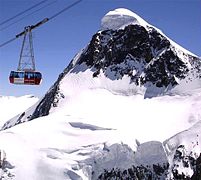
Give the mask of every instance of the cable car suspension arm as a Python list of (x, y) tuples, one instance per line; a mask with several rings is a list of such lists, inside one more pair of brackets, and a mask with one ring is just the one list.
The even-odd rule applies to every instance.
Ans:
[[(36, 24), (34, 25), (28, 26), (30, 31), (36, 28), (37, 27), (38, 27), (43, 24), (47, 22), (48, 21), (50, 20), (47, 18), (46, 18)], [(26, 27), (25, 30), (22, 32), (16, 35), (16, 38), (18, 38), (26, 33), (27, 29)]]

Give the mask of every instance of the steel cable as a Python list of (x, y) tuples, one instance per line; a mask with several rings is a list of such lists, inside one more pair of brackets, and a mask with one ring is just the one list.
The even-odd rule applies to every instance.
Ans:
[[(33, 29), (43, 24), (52, 19), (53, 19), (62, 13), (74, 6), (81, 2), (83, 0), (79, 0), (75, 2), (66, 7), (60, 11), (49, 18), (46, 18), (35, 25), (30, 26), (33, 28), (31, 29)], [(15, 38), (13, 38), (7, 41), (2, 44), (0, 44), (0, 48), (4, 46), (13, 41), (24, 34), (26, 32), (24, 31), (15, 36)]]
[(6, 20), (0, 23), (0, 25), (2, 25), (10, 21), (23, 14), (36, 7), (46, 2), (48, 0), (44, 0), (42, 1), (27, 9), (21, 12), (10, 18), (9, 18)]
[(36, 10), (31, 13), (30, 13), (25, 16), (24, 16), (16, 21), (2, 28), (0, 28), (0, 31), (2, 31), (15, 24), (25, 18), (43, 9), (49, 6), (57, 1), (58, 0), (56, 0), (52, 2), (44, 6), (43, 6), (40, 8)]

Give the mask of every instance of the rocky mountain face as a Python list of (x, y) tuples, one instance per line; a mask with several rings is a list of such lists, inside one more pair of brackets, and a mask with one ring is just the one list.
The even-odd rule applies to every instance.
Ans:
[[(166, 37), (161, 34), (155, 29), (150, 27), (147, 31), (144, 26), (136, 25), (129, 25), (124, 28), (126, 29), (112, 30), (108, 30), (100, 31), (93, 36), (91, 41), (86, 52), (82, 55), (78, 63), (86, 63), (90, 68), (93, 67), (95, 68), (94, 77), (98, 77), (100, 71), (103, 71), (105, 75), (109, 78), (117, 79), (121, 79), (125, 75), (130, 77), (131, 83), (135, 83), (137, 86), (144, 85), (147, 83), (151, 83), (157, 87), (166, 87), (171, 86), (173, 87), (178, 84), (177, 79), (182, 79), (186, 77), (191, 69), (188, 68), (188, 64), (181, 59), (177, 54), (174, 47)], [(185, 55), (188, 56), (188, 61), (192, 66), (193, 69), (197, 69), (200, 65), (197, 58), (190, 55)], [(198, 62), (194, 64), (195, 61), (198, 61)], [(112, 72), (113, 76), (110, 76)]]
[[(201, 178), (201, 153), (200, 155), (196, 160), (190, 156), (182, 156), (182, 153), (178, 150), (177, 149), (174, 159), (175, 157), (175, 163), (173, 168), (170, 167), (168, 163), (162, 165), (158, 164), (154, 164), (151, 166), (146, 166), (146, 167), (142, 165), (137, 167), (133, 166), (131, 168), (123, 170), (117, 169), (113, 169), (110, 171), (106, 170), (100, 175), (99, 175), (98, 179), (102, 180), (117, 179), (132, 179), (139, 180), (144, 179), (142, 180), (162, 179), (183, 180), (200, 180)], [(178, 172), (178, 166), (179, 168), (178, 162), (182, 164), (183, 168), (192, 168), (193, 172), (192, 176), (188, 175), (183, 171)], [(173, 175), (171, 177), (170, 173), (171, 174)]]
[[(198, 179), (201, 178), (201, 166), (200, 162), (201, 158), (201, 152), (199, 156), (199, 157), (194, 158), (193, 152), (189, 152), (191, 153), (189, 155), (186, 150), (184, 145), (180, 145), (177, 149), (174, 155), (173, 162), (174, 162), (173, 166), (171, 170), (172, 170), (173, 177), (176, 179), (190, 179), (190, 178), (194, 180), (194, 179)], [(193, 175), (191, 176), (185, 173), (185, 169), (189, 169), (188, 170), (189, 173), (191, 170)], [(181, 170), (182, 168), (183, 170), (183, 171)]]
[(41, 101), (30, 118), (30, 120), (41, 116), (48, 115), (49, 111), (52, 106), (55, 107), (59, 100), (59, 99), (63, 97), (59, 90), (59, 82), (75, 67), (82, 64), (86, 64), (93, 72), (93, 78), (98, 78), (101, 71), (103, 72), (106, 77), (112, 80), (118, 80), (127, 75), (130, 79), (130, 83), (134, 83), (135, 85), (140, 87), (144, 86), (149, 88), (150, 84), (157, 88), (162, 88), (166, 91), (171, 89), (178, 85), (180, 80), (185, 79), (187, 83), (193, 80), (193, 78), (200, 79), (201, 77), (201, 60), (197, 57), (177, 49), (177, 47), (173, 46), (167, 38), (156, 29), (152, 27), (146, 28), (139, 25), (134, 25), (130, 24), (123, 29), (115, 30), (103, 30), (96, 33), (92, 38), (89, 44), (76, 61), (74, 59), (60, 75), (58, 79)]
[(116, 80), (121, 79), (125, 76), (130, 77), (130, 83), (133, 83), (137, 86), (144, 86), (148, 88), (150, 84), (157, 88), (164, 88), (165, 90), (169, 90), (178, 85), (180, 80), (185, 79), (188, 84), (194, 78), (201, 79), (201, 60), (196, 56), (183, 52), (173, 45), (167, 37), (162, 34), (158, 30), (153, 27), (145, 27), (135, 24), (131, 24), (122, 29), (115, 30), (111, 29), (98, 31), (92, 38), (87, 48), (83, 51), (74, 65), (73, 60), (59, 77), (56, 83), (52, 87), (42, 100), (30, 119), (33, 119), (40, 116), (46, 115), (53, 104), (54, 107), (62, 95), (59, 92), (59, 82), (75, 67), (82, 64), (86, 64), (93, 72), (93, 78), (98, 78), (101, 71), (103, 72), (106, 77), (112, 80)]

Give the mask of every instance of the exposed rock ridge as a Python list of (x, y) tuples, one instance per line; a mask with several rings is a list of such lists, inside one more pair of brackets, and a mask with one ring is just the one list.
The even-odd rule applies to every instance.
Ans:
[[(100, 31), (93, 36), (86, 53), (82, 55), (79, 61), (79, 64), (86, 63), (90, 67), (96, 68), (93, 77), (97, 77), (101, 70), (109, 79), (112, 72), (114, 74), (113, 78), (117, 79), (121, 79), (125, 74), (131, 78), (131, 83), (135, 83), (137, 85), (143, 85), (150, 82), (158, 87), (163, 87), (174, 86), (178, 84), (177, 79), (184, 79), (190, 71), (195, 71), (200, 78), (200, 60), (196, 57), (183, 53), (183, 57), (185, 55), (189, 62), (186, 62), (178, 56), (174, 46), (172, 46), (169, 40), (155, 29), (153, 27), (149, 27), (149, 32), (143, 26), (137, 25), (129, 25), (124, 28), (126, 29), (112, 30), (106, 30)], [(191, 67), (189, 70), (189, 63)]]

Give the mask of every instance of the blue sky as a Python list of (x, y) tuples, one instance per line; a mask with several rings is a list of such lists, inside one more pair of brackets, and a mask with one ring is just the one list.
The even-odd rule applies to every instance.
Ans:
[[(39, 86), (25, 86), (9, 84), (8, 77), (11, 70), (16, 70), (18, 63), (22, 40), (22, 37), (5, 46), (0, 49), (0, 95), (7, 96), (19, 96), (27, 94), (33, 94), (40, 97), (44, 95), (51, 86), (55, 82), (59, 75), (78, 51), (85, 47), (89, 42), (93, 34), (99, 30), (102, 17), (109, 11), (121, 7), (127, 8), (139, 15), (149, 23), (160, 29), (170, 38), (185, 48), (201, 57), (201, 0), (83, 0), (82, 2), (50, 21), (34, 30), (33, 31), (34, 51), (36, 63), (36, 69), (43, 74), (43, 83)], [(25, 26), (34, 24), (47, 17), (50, 17), (75, 1), (73, 0), (48, 0), (46, 3), (40, 6), (53, 2), (51, 5), (25, 18), (13, 25), (3, 30), (1, 30), (5, 25), (0, 26), (0, 44), (12, 38), (17, 34), (21, 32)], [(43, 0), (0, 0), (0, 22), (1, 22), (17, 14), (42, 1)], [(14, 22), (22, 17), (27, 15), (38, 8), (35, 9), (12, 21), (10, 23)]]

